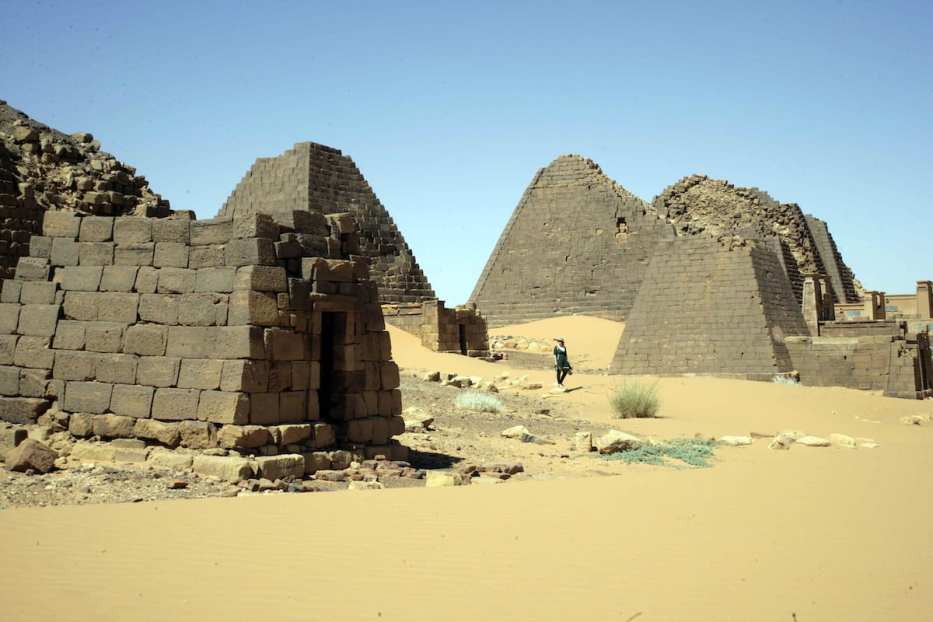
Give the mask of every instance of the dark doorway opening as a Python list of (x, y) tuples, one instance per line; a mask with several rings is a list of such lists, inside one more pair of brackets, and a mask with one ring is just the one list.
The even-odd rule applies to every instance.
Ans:
[(320, 385), (318, 393), (320, 416), (324, 419), (328, 419), (331, 412), (334, 398), (336, 348), (340, 346), (342, 331), (346, 321), (345, 314), (332, 312), (322, 312), (320, 344)]
[(466, 328), (465, 324), (458, 324), (459, 336), (459, 345), (460, 351), (462, 355), (467, 355), (468, 349), (467, 345)]

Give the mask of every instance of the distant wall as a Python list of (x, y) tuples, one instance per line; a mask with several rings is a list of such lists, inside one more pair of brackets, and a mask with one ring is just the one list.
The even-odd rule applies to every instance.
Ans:
[(390, 304), (382, 305), (386, 322), (419, 337), (424, 346), (434, 351), (465, 354), (471, 356), (487, 356), (489, 351), (487, 327), (485, 320), (472, 306), (461, 306), (451, 309), (446, 308), (442, 300), (429, 300), (422, 303)]

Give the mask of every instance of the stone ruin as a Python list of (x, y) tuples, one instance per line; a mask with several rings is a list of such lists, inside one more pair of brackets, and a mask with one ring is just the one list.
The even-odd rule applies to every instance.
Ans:
[[(494, 326), (528, 321), (556, 315), (583, 314), (625, 321), (625, 328), (609, 372), (629, 375), (708, 374), (764, 379), (797, 371), (803, 384), (831, 384), (884, 390), (888, 395), (917, 398), (930, 393), (928, 324), (924, 321), (882, 328), (884, 345), (862, 343), (815, 351), (821, 332), (833, 333), (836, 311), (862, 307), (865, 293), (843, 260), (825, 222), (802, 212), (798, 205), (779, 203), (758, 188), (744, 188), (700, 175), (688, 176), (664, 190), (649, 206), (604, 175), (592, 160), (563, 155), (536, 174), (502, 233), (476, 285), (471, 300)], [(846, 339), (878, 339), (877, 327), (866, 327), (860, 338), (850, 322)], [(925, 308), (923, 303), (905, 299), (900, 306), (907, 310)], [(857, 350), (876, 354), (851, 356)]]
[(30, 237), (41, 233), (42, 216), (47, 209), (67, 209), (86, 214), (114, 215), (166, 216), (170, 212), (169, 203), (151, 190), (146, 179), (138, 175), (133, 167), (122, 163), (101, 149), (101, 145), (91, 134), (82, 132), (68, 135), (41, 124), (0, 100), (0, 212), (3, 220), (0, 229), (0, 280), (12, 277), (19, 258), (28, 255)]
[[(170, 447), (235, 449), (240, 458), (223, 458), (238, 476), (297, 477), (329, 467), (338, 447), (359, 460), (381, 455), (401, 461), (408, 451), (391, 438), (403, 432), (398, 367), (394, 364), (375, 285), (369, 278), (367, 258), (358, 256), (355, 225), (350, 215), (296, 212), (278, 222), (263, 213), (196, 222), (184, 214), (164, 218), (83, 216), (68, 212), (46, 211), (42, 235), (30, 238), (30, 255), (19, 259), (14, 279), (4, 280), (0, 305), (0, 419), (19, 424), (32, 422), (51, 409), (66, 419), (68, 428), (75, 437), (132, 438)], [(295, 240), (314, 241), (314, 255)], [(205, 456), (194, 461), (218, 461), (221, 457)]]
[[(226, 217), (254, 214), (288, 214), (301, 211), (317, 212), (326, 214), (344, 212), (352, 214), (358, 223), (360, 235), (359, 253), (370, 259), (372, 279), (378, 287), (380, 301), (384, 306), (387, 321), (420, 337), (425, 346), (439, 352), (457, 352), (481, 357), (489, 352), (485, 320), (475, 312), (475, 307), (465, 306), (449, 309), (439, 300), (393, 220), (351, 158), (339, 150), (312, 142), (302, 142), (277, 157), (258, 159), (225, 203), (220, 215)], [(313, 240), (306, 242), (298, 236), (295, 240), (314, 253)]]

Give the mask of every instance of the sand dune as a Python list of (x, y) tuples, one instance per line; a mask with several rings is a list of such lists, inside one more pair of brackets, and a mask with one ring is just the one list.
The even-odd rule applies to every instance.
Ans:
[(489, 335), (500, 335), (521, 336), (550, 341), (555, 337), (564, 337), (572, 361), (579, 361), (592, 368), (607, 368), (611, 362), (624, 329), (624, 323), (586, 316), (560, 316), (552, 318), (491, 329)]
[[(622, 476), (511, 483), (503, 486), (392, 490), (13, 510), (0, 513), (0, 612), (3, 620), (437, 620), (595, 620), (878, 621), (927, 619), (933, 607), (933, 501), (924, 479), (933, 469), (933, 427), (904, 426), (897, 419), (906, 414), (933, 414), (933, 403), (891, 399), (847, 389), (821, 389), (707, 378), (642, 379), (659, 384), (661, 419), (613, 421), (605, 396), (619, 378), (579, 374), (570, 378), (579, 391), (549, 397), (557, 410), (647, 436), (771, 433), (790, 428), (823, 435), (835, 432), (877, 439), (879, 449), (803, 448), (773, 452), (763, 439), (746, 448), (721, 448), (713, 468), (695, 470), (639, 465), (624, 468)], [(413, 336), (392, 329), (394, 355), (402, 366), (495, 377), (508, 366), (426, 351)], [(547, 382), (549, 370), (528, 373)]]

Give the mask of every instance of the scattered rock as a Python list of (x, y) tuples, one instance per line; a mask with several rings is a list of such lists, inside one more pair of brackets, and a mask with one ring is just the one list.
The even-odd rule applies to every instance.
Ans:
[(717, 438), (718, 443), (729, 446), (742, 446), (751, 445), (753, 441), (751, 436), (728, 435)]
[(455, 472), (435, 471), (428, 471), (425, 486), (429, 488), (434, 487), (443, 487), (469, 485), (471, 482), (471, 478), (460, 473)]
[(421, 379), (426, 382), (441, 382), (441, 374), (438, 370), (433, 372), (430, 372), (423, 375)]
[(35, 472), (46, 473), (55, 468), (55, 461), (58, 456), (56, 452), (40, 441), (28, 438), (7, 452), (6, 461), (7, 468), (13, 471), (26, 472), (30, 470)]
[(789, 450), (795, 441), (795, 437), (785, 433), (781, 433), (774, 437), (769, 444), (769, 449), (778, 450)]
[(582, 431), (584, 432), (578, 432), (574, 435), (572, 443), (573, 448), (575, 451), (587, 453), (594, 450), (592, 432)]
[(852, 437), (837, 433), (831, 433), (829, 436), (829, 440), (832, 445), (842, 447), (854, 449), (857, 447), (856, 440)]
[(595, 441), (595, 445), (598, 451), (602, 454), (609, 454), (640, 448), (644, 443), (642, 439), (633, 435), (613, 429), (609, 431)]
[(187, 488), (189, 482), (182, 480), (174, 480), (167, 483), (167, 488), (171, 490), (178, 490)]
[(870, 449), (874, 449), (880, 447), (879, 443), (872, 439), (864, 438), (857, 439), (859, 448)]
[(931, 422), (931, 415), (921, 415), (910, 415), (899, 418), (901, 423), (907, 425), (925, 425)]
[(830, 441), (825, 438), (809, 435), (798, 438), (795, 442), (801, 445), (812, 447), (827, 447), (831, 445)]
[(534, 442), (538, 440), (536, 436), (531, 433), (525, 426), (517, 425), (502, 431), (501, 436), (505, 438), (513, 439), (517, 439), (527, 443)]
[(402, 415), (407, 432), (421, 432), (432, 429), (434, 421), (434, 417), (425, 412), (423, 409), (416, 407), (408, 407), (403, 411)]
[(380, 490), (385, 488), (384, 484), (377, 481), (351, 481), (348, 486), (348, 490)]

